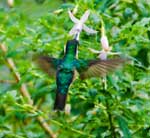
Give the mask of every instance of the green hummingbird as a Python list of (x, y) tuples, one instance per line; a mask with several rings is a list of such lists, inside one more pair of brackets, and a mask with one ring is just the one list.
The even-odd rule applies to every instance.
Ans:
[(75, 21), (75, 25), (69, 33), (75, 35), (74, 39), (72, 40), (67, 41), (65, 52), (63, 58), (61, 59), (50, 57), (45, 56), (39, 57), (39, 62), (38, 62), (41, 68), (51, 76), (56, 76), (56, 80), (57, 88), (55, 101), (54, 105), (54, 109), (57, 110), (63, 110), (65, 106), (67, 95), (69, 88), (70, 85), (73, 81), (74, 76), (76, 70), (79, 74), (81, 79), (84, 79), (92, 77), (96, 77), (105, 76), (108, 72), (112, 71), (117, 68), (120, 64), (124, 62), (125, 60), (119, 58), (117, 59), (102, 60), (98, 59), (87, 59), (89, 60), (81, 59), (77, 59), (77, 53), (79, 42), (79, 36), (82, 29), (89, 33), (93, 33), (97, 32), (93, 30), (82, 24), (84, 24), (84, 23), (87, 19), (89, 15), (89, 11), (86, 11), (84, 15), (82, 16), (80, 20), (76, 19), (69, 11), (69, 15), (70, 15), (72, 20)]
[(117, 68), (120, 64), (124, 62), (124, 60), (119, 58), (118, 59), (100, 60), (101, 59), (88, 60), (78, 59), (76, 58), (78, 45), (78, 40), (74, 39), (73, 40), (69, 40), (66, 45), (66, 49), (64, 55), (65, 56), (61, 59), (52, 58), (52, 57), (43, 56), (39, 58), (39, 64), (41, 68), (51, 76), (52, 76), (56, 75), (56, 79), (57, 89), (54, 107), (54, 109), (59, 110), (63, 110), (65, 106), (67, 95), (69, 87), (72, 82), (74, 77), (75, 71), (76, 70), (79, 72), (81, 80), (82, 79), (84, 79), (92, 77), (96, 77), (105, 76), (108, 72), (112, 71)]

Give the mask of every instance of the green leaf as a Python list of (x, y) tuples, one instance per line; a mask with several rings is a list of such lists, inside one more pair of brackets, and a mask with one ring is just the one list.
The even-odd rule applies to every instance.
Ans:
[(131, 136), (130, 132), (128, 128), (128, 125), (125, 119), (121, 116), (117, 116), (117, 119), (119, 126), (123, 133), (123, 138), (131, 138)]

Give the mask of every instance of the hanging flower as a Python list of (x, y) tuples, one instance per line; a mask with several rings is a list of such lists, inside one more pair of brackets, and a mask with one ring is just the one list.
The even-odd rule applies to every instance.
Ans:
[(107, 36), (103, 35), (100, 40), (102, 48), (102, 49), (99, 53), (99, 58), (103, 60), (106, 60), (107, 59), (107, 55), (111, 54), (112, 52), (111, 53), (112, 48), (108, 46), (110, 45), (109, 44)]
[(98, 32), (88, 27), (84, 24), (88, 18), (90, 14), (90, 12), (91, 11), (87, 10), (80, 19), (80, 20), (75, 17), (74, 16), (69, 10), (68, 13), (70, 18), (75, 24), (72, 29), (71, 29), (69, 33), (70, 35), (74, 35), (74, 36), (78, 35), (78, 38), (76, 39), (79, 39), (80, 31), (81, 33), (82, 29), (86, 32), (90, 34), (94, 34)]
[(103, 21), (102, 20), (102, 24), (101, 33), (102, 37), (100, 39), (101, 44), (102, 48), (102, 49), (103, 50), (99, 51), (89, 48), (91, 52), (92, 50), (93, 53), (97, 53), (100, 55), (98, 57), (102, 60), (106, 60), (108, 55), (117, 55), (120, 53), (116, 52), (111, 52), (112, 48), (112, 47), (109, 46), (109, 44), (107, 36), (105, 34), (105, 30)]
[(102, 36), (100, 41), (101, 41), (102, 48), (107, 51), (109, 51), (110, 47), (109, 48), (109, 43), (107, 37), (108, 36), (103, 35), (105, 36)]

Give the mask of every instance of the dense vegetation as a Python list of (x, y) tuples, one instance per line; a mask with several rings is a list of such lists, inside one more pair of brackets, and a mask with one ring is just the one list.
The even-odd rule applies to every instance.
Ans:
[[(53, 1), (49, 0), (42, 1), (38, 0), (27, 0), (23, 1), (19, 0), (15, 0), (13, 7), (9, 7), (5, 0), (1, 0), (0, 3), (0, 89), (0, 138), (47, 138), (56, 134), (58, 138), (122, 138), (150, 138), (150, 121), (149, 117), (150, 113), (150, 9), (150, 0), (78, 0), (66, 1), (57, 0)], [(67, 40), (72, 38), (67, 34), (73, 25), (67, 13), (68, 8), (74, 11), (76, 17), (80, 18), (83, 13), (90, 8), (91, 14), (86, 24), (99, 32), (95, 35), (88, 35), (83, 31), (80, 37), (80, 43), (78, 57), (86, 59), (93, 58), (97, 58), (98, 55), (91, 52), (88, 48), (92, 48), (97, 50), (101, 50), (100, 39), (101, 19), (105, 24), (106, 34), (112, 47), (112, 51), (121, 52), (121, 57), (125, 57), (130, 59), (129, 63), (125, 64), (122, 68), (107, 76), (107, 88), (104, 90), (102, 78), (93, 78), (81, 81), (78, 77), (73, 83), (70, 88), (66, 106), (71, 106), (71, 113), (59, 112), (53, 112), (53, 106), (56, 86), (54, 78), (51, 78), (40, 70), (33, 61), (35, 55), (47, 55), (55, 57), (62, 57), (64, 46)], [(25, 92), (29, 93), (34, 102), (30, 101), (30, 97), (26, 96)], [(47, 127), (41, 127), (46, 122), (50, 131), (46, 130)], [(112, 55), (107, 58), (114, 58)], [(17, 78), (17, 73), (21, 76)], [(14, 62), (15, 65), (9, 65)], [(39, 117), (43, 118), (42, 122)]]

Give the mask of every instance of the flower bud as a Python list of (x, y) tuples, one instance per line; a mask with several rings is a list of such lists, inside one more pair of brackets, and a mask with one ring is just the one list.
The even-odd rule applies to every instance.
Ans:
[(107, 37), (108, 36), (103, 35), (105, 36), (102, 36), (100, 41), (101, 41), (102, 48), (106, 51), (109, 51), (109, 43)]

